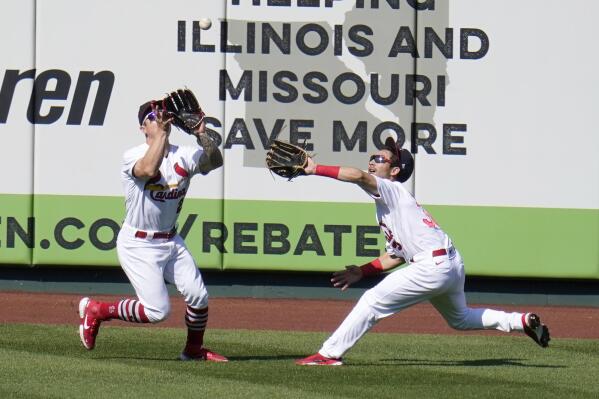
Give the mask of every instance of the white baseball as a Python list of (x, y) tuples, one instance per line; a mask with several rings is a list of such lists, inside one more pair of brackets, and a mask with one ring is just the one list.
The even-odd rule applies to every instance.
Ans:
[(210, 28), (212, 24), (212, 22), (210, 18), (201, 18), (199, 22), (199, 26), (202, 30), (206, 30)]

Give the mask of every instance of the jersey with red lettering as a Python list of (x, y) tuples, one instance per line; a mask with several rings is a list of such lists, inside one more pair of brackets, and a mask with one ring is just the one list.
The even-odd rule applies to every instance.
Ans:
[(136, 162), (143, 157), (149, 147), (145, 143), (125, 151), (121, 176), (126, 198), (126, 214), (125, 223), (136, 229), (150, 231), (171, 231), (174, 227), (188, 189), (191, 177), (199, 172), (198, 167), (199, 159), (203, 152), (202, 148), (198, 147), (170, 145), (167, 156), (163, 158), (158, 174), (147, 181), (137, 178), (133, 174), (133, 168)]
[(386, 247), (386, 252), (409, 260), (415, 255), (421, 252), (435, 250), (439, 248), (448, 248), (450, 244), (448, 237), (424, 208), (420, 206), (408, 190), (399, 182), (389, 180), (374, 176), (377, 181), (378, 196), (370, 194), (375, 200), (376, 206), (376, 217), (387, 240)]

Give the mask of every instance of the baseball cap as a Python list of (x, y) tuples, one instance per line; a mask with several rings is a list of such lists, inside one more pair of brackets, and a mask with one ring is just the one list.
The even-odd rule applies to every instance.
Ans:
[(385, 141), (384, 148), (390, 151), (396, 155), (399, 161), (392, 163), (391, 167), (392, 166), (396, 166), (400, 168), (400, 171), (396, 178), (402, 183), (408, 180), (412, 174), (414, 170), (414, 159), (411, 153), (406, 149), (399, 146), (392, 137), (388, 137)]
[(139, 124), (142, 125), (142, 123), (146, 116), (147, 115), (152, 111), (151, 105), (151, 101), (148, 101), (143, 104), (139, 107), (138, 116)]

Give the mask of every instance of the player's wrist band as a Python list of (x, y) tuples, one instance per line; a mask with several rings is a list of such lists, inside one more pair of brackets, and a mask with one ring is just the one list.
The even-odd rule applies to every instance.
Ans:
[(315, 174), (317, 175), (329, 177), (334, 178), (338, 178), (340, 167), (339, 166), (335, 166), (317, 165), (315, 170)]
[(379, 274), (383, 272), (383, 267), (381, 262), (378, 257), (372, 261), (361, 266), (360, 266), (363, 276), (368, 276), (375, 275)]

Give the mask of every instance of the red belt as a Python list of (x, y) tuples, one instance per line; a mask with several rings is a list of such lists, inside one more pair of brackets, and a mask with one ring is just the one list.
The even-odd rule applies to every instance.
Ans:
[[(437, 249), (432, 251), (432, 257), (436, 257), (440, 256), (447, 255), (448, 252), (447, 251), (445, 248), (440, 248), (442, 249)], [(411, 261), (409, 262), (414, 262), (413, 258), (409, 260)]]
[(447, 254), (447, 250), (445, 248), (441, 248), (441, 249), (434, 250), (432, 251), (432, 255), (433, 257), (442, 256)]
[(176, 234), (176, 230), (174, 229), (169, 232), (156, 232), (152, 234), (141, 230), (136, 231), (135, 236), (137, 238), (147, 238), (150, 234), (152, 235), (151, 239), (169, 239), (173, 238)]

